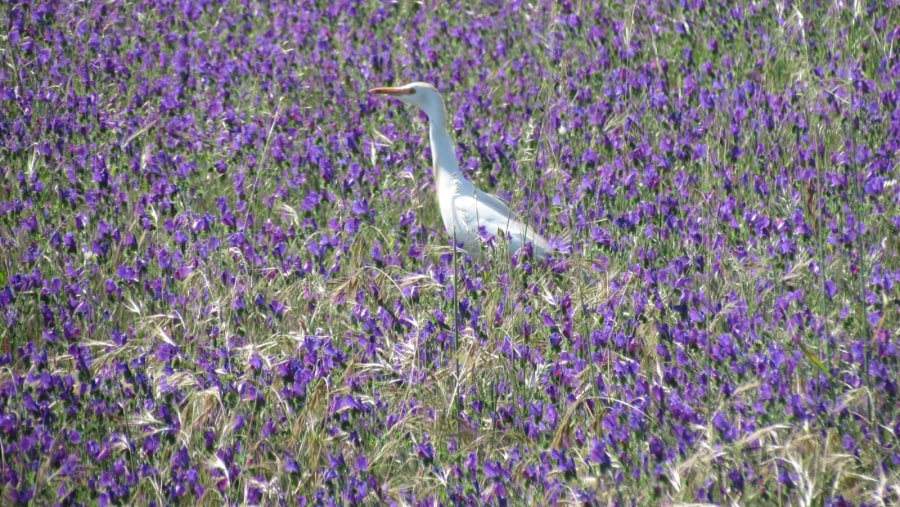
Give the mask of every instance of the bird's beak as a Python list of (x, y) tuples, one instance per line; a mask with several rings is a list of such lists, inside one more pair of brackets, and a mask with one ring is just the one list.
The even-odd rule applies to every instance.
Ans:
[(393, 96), (400, 96), (413, 94), (414, 90), (405, 88), (393, 87), (377, 87), (377, 88), (368, 89), (369, 93), (390, 95)]

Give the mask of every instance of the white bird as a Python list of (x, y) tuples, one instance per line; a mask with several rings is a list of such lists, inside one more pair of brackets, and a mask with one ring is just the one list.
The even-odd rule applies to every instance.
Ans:
[(509, 253), (514, 253), (527, 243), (531, 243), (534, 256), (543, 260), (552, 250), (547, 240), (515, 217), (508, 205), (497, 197), (479, 190), (462, 173), (458, 164), (455, 147), (446, 128), (447, 117), (442, 97), (433, 85), (420, 82), (414, 82), (400, 87), (381, 87), (370, 89), (370, 93), (390, 95), (408, 104), (417, 106), (428, 115), (433, 168), (438, 202), (443, 222), (448, 234), (463, 246), (464, 250), (474, 259), (481, 259), (479, 227), (484, 227), (489, 235), (508, 235)]

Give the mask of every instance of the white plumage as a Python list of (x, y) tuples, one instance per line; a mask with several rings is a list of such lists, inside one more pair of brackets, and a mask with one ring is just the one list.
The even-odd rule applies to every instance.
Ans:
[(454, 145), (446, 128), (446, 113), (440, 93), (431, 84), (415, 82), (399, 87), (383, 87), (370, 89), (370, 93), (390, 95), (406, 103), (418, 106), (429, 118), (430, 141), (437, 197), (443, 222), (448, 234), (462, 244), (464, 249), (475, 259), (482, 257), (479, 228), (483, 226), (490, 235), (509, 234), (509, 251), (513, 254), (527, 243), (531, 243), (535, 257), (542, 259), (552, 251), (547, 240), (517, 219), (506, 204), (497, 197), (477, 189), (461, 172), (458, 164)]

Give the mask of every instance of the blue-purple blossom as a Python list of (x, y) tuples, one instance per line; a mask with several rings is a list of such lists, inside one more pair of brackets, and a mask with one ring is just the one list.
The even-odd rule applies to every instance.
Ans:
[[(897, 183), (899, 30), (890, 3), (829, 2), (784, 8), (776, 2), (651, 2), (623, 8), (614, 4), (542, 2), (473, 5), (461, 10), (387, 4), (269, 2), (218, 9), (196, 2), (85, 5), (46, 1), (10, 4), (1, 14), (5, 36), (0, 92), (0, 244), (5, 262), (0, 269), (0, 441), (6, 465), (0, 479), (6, 502), (116, 505), (200, 502), (214, 494), (220, 504), (554, 504), (754, 503), (849, 505), (897, 503), (897, 402), (900, 187)], [(441, 90), (460, 169), (480, 187), (503, 198), (557, 249), (551, 260), (535, 263), (526, 249), (507, 257), (491, 230), (480, 231), (491, 259), (479, 262), (455, 251), (436, 202), (427, 118), (397, 103), (373, 98), (368, 87), (428, 81)], [(821, 457), (812, 479), (800, 455)]]

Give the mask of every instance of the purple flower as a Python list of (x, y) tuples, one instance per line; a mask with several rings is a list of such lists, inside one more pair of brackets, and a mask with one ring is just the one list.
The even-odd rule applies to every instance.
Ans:
[(417, 444), (417, 454), (422, 461), (427, 465), (432, 465), (434, 458), (434, 450), (429, 440), (426, 440)]
[(360, 200), (354, 200), (352, 204), (351, 209), (354, 214), (361, 215), (368, 214), (370, 210), (367, 198)]
[(286, 308), (285, 304), (275, 299), (273, 299), (269, 304), (269, 308), (276, 316), (281, 317), (283, 316)]
[(135, 269), (128, 265), (122, 264), (117, 269), (116, 273), (118, 277), (127, 282), (138, 282), (138, 277)]
[(486, 461), (484, 467), (484, 472), (487, 477), (491, 479), (495, 482), (499, 482), (503, 480), (507, 477), (508, 473), (502, 466), (502, 464), (498, 461)]
[(464, 463), (465, 468), (474, 474), (477, 470), (479, 466), (479, 461), (478, 456), (474, 452), (470, 452), (467, 456)]
[(261, 370), (263, 365), (262, 360), (258, 353), (254, 352), (251, 355), (249, 363), (252, 368), (257, 371)]
[(356, 470), (360, 472), (364, 472), (368, 469), (369, 463), (367, 459), (364, 455), (359, 455), (355, 461), (355, 466)]
[(291, 456), (286, 453), (283, 457), (284, 466), (285, 470), (292, 474), (296, 474), (300, 473), (301, 469), (299, 465), (295, 459)]

